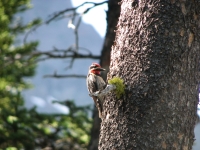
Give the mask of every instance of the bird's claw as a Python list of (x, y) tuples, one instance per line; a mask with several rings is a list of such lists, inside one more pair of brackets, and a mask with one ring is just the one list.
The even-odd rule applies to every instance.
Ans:
[(97, 91), (93, 93), (89, 93), (89, 95), (90, 97), (97, 96), (100, 92), (101, 91)]

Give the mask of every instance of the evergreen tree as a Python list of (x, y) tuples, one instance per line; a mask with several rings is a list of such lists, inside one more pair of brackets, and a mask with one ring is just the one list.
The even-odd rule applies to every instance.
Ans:
[(15, 15), (28, 9), (30, 5), (30, 0), (5, 1), (5, 0), (0, 2), (0, 77), (0, 149), (25, 149), (29, 150), (38, 148), (40, 149), (48, 146), (54, 149), (64, 149), (64, 147), (68, 149), (82, 149), (86, 147), (89, 140), (89, 135), (91, 120), (88, 116), (89, 107), (77, 107), (73, 102), (69, 101), (65, 105), (69, 107), (70, 113), (67, 115), (55, 115), (37, 114), (35, 107), (28, 111), (23, 104), (24, 102), (21, 91), (31, 86), (24, 81), (24, 78), (33, 76), (36, 66), (36, 57), (32, 57), (31, 54), (35, 49), (38, 44), (37, 42), (31, 42), (20, 45), (16, 42), (16, 37), (20, 34), (26, 32), (24, 31), (40, 23), (39, 18), (26, 25), (17, 21)]
[[(38, 20), (35, 20), (26, 26), (16, 22), (15, 14), (19, 12), (25, 11), (29, 6), (29, 0), (19, 0), (17, 1), (0, 1), (0, 54), (0, 90), (0, 136), (0, 147), (3, 148), (10, 147), (8, 146), (21, 147), (25, 144), (31, 146), (32, 144), (26, 141), (32, 137), (28, 135), (28, 130), (24, 130), (25, 123), (24, 123), (20, 123), (22, 119), (26, 119), (30, 118), (27, 113), (23, 107), (23, 99), (21, 95), (21, 91), (29, 86), (23, 79), (25, 77), (29, 77), (34, 75), (34, 70), (36, 66), (35, 59), (34, 57), (30, 58), (29, 55), (34, 50), (37, 45), (37, 42), (31, 42), (20, 46), (16, 46), (16, 37), (18, 33), (20, 33), (38, 23)], [(27, 120), (22, 120), (24, 122), (29, 121)]]

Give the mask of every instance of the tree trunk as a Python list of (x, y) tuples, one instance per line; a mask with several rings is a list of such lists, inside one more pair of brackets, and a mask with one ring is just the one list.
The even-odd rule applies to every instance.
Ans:
[(197, 99), (198, 72), (200, 48), (200, 2), (197, 0), (182, 0), (178, 1), (172, 0), (151, 0), (147, 1), (143, 0), (123, 0), (121, 4), (121, 13), (117, 27), (115, 43), (112, 48), (111, 57), (110, 71), (108, 75), (108, 79), (117, 76), (123, 79), (126, 87), (125, 94), (121, 98), (117, 99), (114, 92), (107, 96), (104, 105), (104, 112), (106, 115), (101, 124), (99, 147), (100, 150), (160, 150), (164, 149), (171, 150), (191, 150), (194, 140), (194, 129), (196, 117)]
[[(110, 57), (111, 47), (114, 41), (115, 37), (115, 32), (119, 16), (120, 12), (120, 6), (117, 4), (122, 0), (109, 0), (108, 4), (107, 21), (107, 30), (105, 38), (104, 43), (102, 50), (100, 64), (102, 67), (106, 69), (106, 70), (102, 75), (103, 79), (106, 81), (107, 74), (109, 70), (110, 61)], [(98, 146), (100, 129), (100, 125), (101, 121), (99, 118), (98, 112), (95, 106), (93, 113), (93, 126), (91, 132), (91, 139), (89, 145), (88, 150), (98, 150)]]

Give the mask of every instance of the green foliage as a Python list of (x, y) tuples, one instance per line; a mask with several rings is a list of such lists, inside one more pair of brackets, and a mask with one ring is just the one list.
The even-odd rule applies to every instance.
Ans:
[[(15, 25), (15, 29), (12, 27), (15, 23), (15, 19), (14, 15), (22, 8), (26, 11), (29, 0), (20, 0), (16, 1), (0, 1), (0, 26), (1, 24), (0, 33), (0, 94), (0, 148), (11, 150), (11, 149), (28, 148), (32, 149), (31, 147), (34, 145), (34, 140), (31, 139), (33, 136), (26, 130), (32, 128), (29, 126), (31, 122), (26, 122), (26, 120), (30, 114), (23, 106), (24, 101), (21, 95), (21, 91), (29, 86), (28, 84), (24, 82), (23, 77), (28, 77), (33, 76), (36, 65), (35, 60), (37, 59), (34, 57), (30, 58), (29, 55), (35, 48), (39, 44), (36, 42), (31, 42), (17, 47), (15, 44), (16, 31), (21, 28), (21, 25)], [(32, 140), (33, 142), (29, 142)]]
[(31, 86), (22, 79), (25, 77), (30, 77), (34, 75), (36, 66), (36, 57), (31, 57), (30, 54), (34, 51), (38, 44), (38, 42), (30, 42), (16, 47), (16, 39), (17, 35), (22, 33), (27, 29), (32, 27), (40, 23), (39, 18), (24, 26), (21, 21), (16, 23), (15, 14), (24, 11), (30, 7), (30, 0), (1, 0), (0, 3), (0, 77), (0, 149), (12, 150), (19, 149), (24, 149), (28, 150), (37, 149), (41, 149), (48, 146), (56, 147), (56, 149), (78, 149), (82, 149), (86, 148), (89, 141), (89, 133), (91, 126), (91, 120), (88, 116), (89, 107), (78, 107), (71, 101), (67, 101), (64, 105), (70, 109), (70, 113), (67, 115), (55, 115), (39, 114), (34, 107), (28, 111), (24, 106), (24, 102), (21, 91)]
[(89, 145), (91, 127), (92, 123), (92, 119), (89, 117), (88, 117), (92, 110), (91, 106), (76, 106), (74, 102), (73, 101), (69, 101), (61, 102), (56, 101), (54, 102), (59, 103), (68, 107), (69, 109), (69, 114), (67, 115), (55, 115), (56, 117), (57, 122), (54, 123), (55, 128), (59, 129), (60, 131), (62, 136), (60, 136), (59, 140), (56, 141), (56, 144), (65, 149), (77, 149), (77, 150), (85, 148), (86, 150), (88, 143)]
[(109, 80), (108, 81), (109, 84), (112, 84), (116, 86), (116, 89), (114, 90), (117, 97), (118, 98), (120, 98), (125, 92), (125, 86), (123, 82), (123, 80), (118, 77), (115, 77)]

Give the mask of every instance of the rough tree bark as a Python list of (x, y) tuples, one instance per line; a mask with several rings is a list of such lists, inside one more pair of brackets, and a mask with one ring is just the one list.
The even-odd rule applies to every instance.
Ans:
[[(115, 33), (114, 31), (116, 30), (117, 22), (119, 17), (120, 11), (120, 6), (117, 4), (122, 0), (109, 0), (108, 4), (107, 21), (107, 29), (103, 47), (102, 50), (100, 61), (100, 65), (107, 70), (102, 74), (103, 79), (106, 81), (108, 70), (109, 72), (110, 59), (111, 45), (112, 47), (115, 37)], [(93, 112), (93, 117), (94, 121), (93, 122), (93, 126), (91, 132), (91, 139), (89, 145), (88, 150), (98, 150), (99, 135), (100, 131), (100, 127), (101, 119), (99, 119), (98, 110), (97, 112), (96, 106)]]
[(126, 88), (125, 95), (118, 100), (112, 92), (105, 101), (104, 108), (106, 116), (102, 121), (101, 126), (99, 146), (99, 150), (160, 150), (164, 149), (173, 150), (191, 150), (194, 140), (194, 129), (196, 117), (197, 97), (198, 65), (200, 50), (200, 2), (197, 0), (136, 0), (123, 0), (121, 4), (121, 11), (117, 29), (115, 43), (112, 48), (111, 57), (110, 71), (108, 75), (108, 79), (117, 76), (121, 77), (124, 81)]

